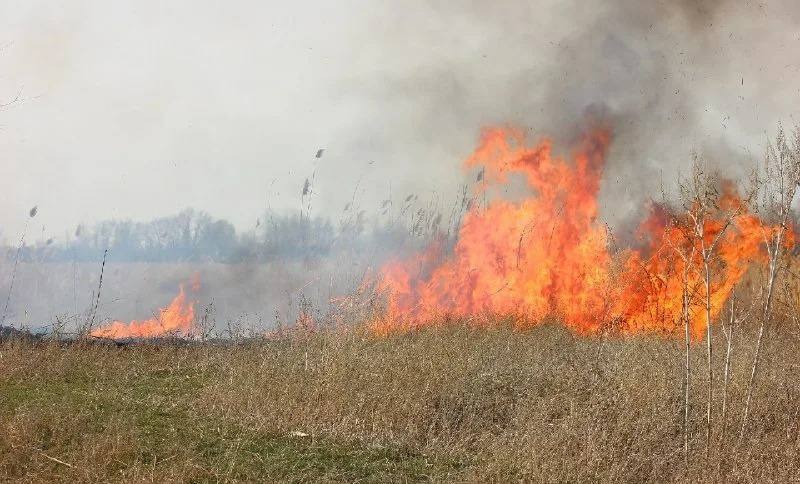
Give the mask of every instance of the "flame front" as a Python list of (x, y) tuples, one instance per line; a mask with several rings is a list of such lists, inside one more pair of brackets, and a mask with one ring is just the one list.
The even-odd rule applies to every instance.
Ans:
[[(719, 202), (721, 208), (735, 214), (728, 228), (721, 235), (726, 223), (718, 218), (705, 219), (702, 225), (702, 238), (690, 238), (675, 225), (668, 225), (660, 209), (655, 209), (641, 227), (651, 239), (647, 257), (636, 251), (628, 251), (622, 278), (623, 282), (614, 313), (628, 331), (651, 331), (674, 332), (681, 326), (685, 291), (689, 295), (688, 310), (690, 333), (696, 339), (701, 337), (706, 329), (704, 273), (702, 247), (710, 247), (717, 238), (716, 257), (709, 258), (710, 289), (709, 293), (711, 321), (716, 320), (726, 300), (752, 264), (766, 262), (765, 241), (773, 240), (780, 227), (766, 224), (749, 211), (730, 183), (725, 183)], [(783, 242), (784, 248), (791, 248), (795, 242), (794, 231), (789, 229)], [(678, 215), (678, 219), (688, 220), (700, 210), (695, 205), (687, 213)]]
[[(477, 150), (464, 162), (467, 168), (482, 166), (486, 170), (477, 194), (510, 185), (509, 174), (522, 175), (532, 194), (518, 202), (496, 199), (483, 208), (473, 206), (465, 216), (452, 253), (445, 254), (440, 242), (408, 260), (394, 261), (384, 266), (377, 288), (387, 296), (387, 313), (373, 323), (377, 333), (429, 324), (447, 317), (463, 318), (482, 313), (513, 315), (517, 326), (535, 325), (550, 316), (581, 332), (593, 332), (610, 323), (625, 331), (674, 331), (682, 325), (684, 287), (691, 291), (688, 308), (691, 332), (697, 338), (705, 328), (704, 293), (700, 238), (688, 238), (675, 225), (667, 224), (664, 209), (654, 206), (640, 229), (650, 245), (642, 251), (630, 250), (614, 255), (609, 248), (609, 231), (598, 219), (597, 197), (611, 135), (610, 130), (601, 128), (589, 132), (574, 151), (571, 162), (552, 155), (552, 141), (545, 139), (533, 147), (526, 147), (522, 132), (512, 129), (489, 129), (484, 132)], [(720, 205), (739, 208), (730, 226), (710, 216), (703, 224), (702, 239), (708, 246), (722, 231), (710, 269), (713, 274), (710, 293), (712, 319), (718, 315), (724, 303), (753, 260), (763, 259), (762, 243), (776, 227), (768, 227), (748, 211), (731, 186), (727, 186)], [(678, 220), (691, 214), (670, 214)], [(688, 254), (691, 260), (682, 260), (680, 253)]]
[[(187, 334), (192, 330), (194, 319), (194, 303), (187, 300), (183, 285), (180, 285), (179, 293), (168, 306), (159, 310), (158, 316), (150, 319), (138, 321), (134, 320), (128, 323), (119, 321), (114, 321), (107, 325), (91, 332), (91, 336), (116, 339), (135, 338), (149, 338), (170, 335)], [(197, 282), (193, 282), (193, 287), (197, 287)]]

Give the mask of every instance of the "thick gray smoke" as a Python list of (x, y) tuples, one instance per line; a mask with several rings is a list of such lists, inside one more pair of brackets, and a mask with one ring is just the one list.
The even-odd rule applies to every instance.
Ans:
[[(0, 103), (21, 91), (21, 102), (0, 111), (0, 144), (6, 160), (0, 167), (0, 178), (13, 181), (0, 194), (0, 232), (11, 245), (20, 237), (29, 207), (39, 203), (40, 213), (28, 226), (28, 242), (72, 248), (76, 225), (95, 226), (99, 220), (134, 218), (130, 226), (161, 243), (163, 231), (145, 223), (191, 206), (221, 219), (204, 240), (226, 240), (226, 247), (264, 249), (273, 235), (247, 242), (267, 226), (262, 212), (329, 218), (335, 226), (378, 218), (411, 229), (430, 212), (455, 213), (463, 200), (462, 185), (474, 179), (461, 171), (461, 161), (474, 149), (481, 127), (508, 124), (530, 129), (530, 137), (551, 136), (565, 155), (586, 126), (587, 116), (605, 120), (616, 133), (601, 190), (601, 216), (618, 231), (629, 230), (642, 216), (647, 199), (659, 197), (662, 183), (668, 191), (696, 152), (730, 178), (742, 177), (758, 159), (779, 121), (793, 125), (800, 106), (800, 4), (794, 0), (670, 0), (453, 2), (420, 0), (407, 2), (360, 1), (296, 5), (241, 2), (219, 10), (214, 2), (193, 1), (158, 9), (158, 3), (86, 4), (70, 13), (54, 11), (47, 2), (32, 2), (26, 7), (0, 7), (0, 25), (11, 37), (0, 40), (0, 64), (8, 75), (0, 79)], [(392, 244), (375, 239), (365, 248), (339, 244), (327, 259), (279, 264), (241, 257), (232, 264), (186, 262), (185, 247), (174, 248), (161, 264), (111, 259), (101, 306), (109, 318), (141, 318), (170, 299), (178, 283), (201, 271), (203, 302), (214, 301), (226, 317), (245, 313), (269, 320), (276, 308), (288, 316), (301, 293), (311, 294), (322, 306), (336, 292), (351, 287), (365, 270), (379, 264)], [(11, 301), (15, 321), (35, 322), (86, 307), (96, 287), (102, 243), (83, 256), (50, 268), (25, 260)], [(0, 297), (5, 296), (13, 260), (2, 260)], [(134, 245), (125, 249), (140, 254), (153, 245)], [(344, 259), (347, 252), (358, 255), (356, 263)]]
[[(302, 183), (316, 171), (313, 210), (319, 215), (338, 217), (347, 202), (371, 209), (390, 197), (400, 201), (409, 195), (454, 197), (464, 178), (458, 164), (473, 149), (482, 126), (509, 123), (531, 129), (532, 136), (550, 135), (567, 147), (579, 131), (587, 110), (605, 113), (617, 134), (603, 191), (604, 216), (612, 221), (629, 219), (643, 198), (657, 190), (662, 173), (667, 184), (695, 150), (727, 170), (761, 154), (765, 140), (779, 120), (792, 125), (798, 104), (800, 6), (794, 0), (667, 0), (454, 2), (418, 0), (404, 3), (363, 1), (284, 3), (245, 1), (221, 9), (212, 1), (176, 1), (169, 9), (156, 2), (121, 4), (80, 2), (70, 10), (55, 10), (46, 1), (0, 6), (0, 69), (0, 104), (21, 94), (21, 101), (0, 112), (1, 179), (15, 181), (0, 192), (0, 227), (7, 240), (17, 239), (23, 227), (25, 210), (38, 203), (47, 237), (60, 238), (79, 224), (130, 217), (144, 221), (192, 207), (231, 221), (238, 230), (249, 230), (264, 209), (298, 209)], [(321, 159), (313, 158), (319, 148), (326, 148)]]
[[(388, 112), (394, 122), (380, 140), (411, 160), (440, 155), (439, 162), (426, 170), (437, 181), (458, 176), (451, 159), (464, 156), (474, 144), (479, 126), (510, 123), (531, 129), (532, 138), (542, 134), (556, 139), (566, 151), (584, 127), (586, 113), (605, 117), (616, 133), (602, 192), (603, 216), (613, 224), (628, 226), (641, 217), (642, 203), (658, 195), (662, 181), (668, 190), (696, 152), (731, 178), (742, 177), (761, 156), (765, 142), (780, 120), (790, 124), (800, 104), (796, 82), (798, 72), (800, 3), (789, 1), (758, 2), (669, 0), (656, 1), (621, 0), (602, 2), (569, 1), (480, 3), (429, 2), (425, 8), (402, 11), (390, 21), (377, 19), (371, 29), (386, 29), (385, 38), (376, 41), (371, 58), (385, 76), (367, 83), (373, 106), (364, 119)], [(399, 177), (410, 167), (398, 159), (394, 172)], [(360, 99), (366, 89), (358, 85), (351, 94)], [(365, 139), (375, 135), (375, 129), (363, 129)], [(407, 181), (420, 186), (419, 177)]]

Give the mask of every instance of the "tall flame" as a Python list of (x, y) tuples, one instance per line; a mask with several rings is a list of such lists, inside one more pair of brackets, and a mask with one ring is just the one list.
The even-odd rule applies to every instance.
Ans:
[[(188, 300), (182, 283), (179, 287), (179, 293), (167, 307), (159, 309), (159, 314), (151, 319), (127, 322), (114, 321), (107, 325), (92, 331), (91, 336), (115, 339), (136, 338), (150, 338), (168, 335), (187, 334), (192, 330), (194, 319), (194, 303)], [(192, 287), (196, 290), (198, 282), (194, 282)]]
[[(552, 154), (552, 141), (545, 139), (533, 147), (526, 147), (523, 133), (517, 129), (485, 129), (477, 150), (464, 162), (467, 168), (482, 166), (486, 171), (477, 193), (509, 185), (509, 173), (523, 176), (532, 194), (519, 202), (495, 199), (484, 208), (474, 207), (467, 212), (451, 254), (445, 254), (439, 242), (408, 260), (390, 262), (382, 268), (378, 289), (387, 295), (388, 313), (373, 324), (377, 332), (429, 324), (446, 316), (463, 317), (483, 313), (514, 315), (519, 327), (537, 324), (550, 315), (581, 332), (593, 332), (610, 323), (625, 331), (673, 331), (682, 324), (684, 287), (704, 293), (700, 239), (687, 238), (669, 219), (663, 208), (654, 206), (641, 228), (650, 245), (642, 251), (630, 250), (620, 254), (620, 265), (608, 247), (610, 236), (606, 226), (597, 220), (598, 210), (597, 197), (611, 135), (610, 131), (601, 127), (588, 133), (573, 152), (571, 162)], [(731, 186), (726, 186), (720, 205), (737, 209), (732, 226), (709, 216), (702, 226), (703, 242), (710, 245), (725, 228), (716, 247), (719, 256), (712, 260), (711, 314), (714, 319), (751, 262), (763, 258), (761, 244), (776, 227), (768, 227), (750, 212)], [(692, 335), (700, 336), (705, 327), (704, 301), (694, 296), (688, 305)], [(692, 259), (683, 261), (682, 252)]]

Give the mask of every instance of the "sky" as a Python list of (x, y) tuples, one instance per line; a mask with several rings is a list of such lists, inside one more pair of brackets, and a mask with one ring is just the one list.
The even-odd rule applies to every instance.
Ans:
[(703, 155), (727, 174), (738, 175), (760, 156), (780, 121), (791, 127), (800, 111), (800, 8), (795, 1), (593, 1), (483, 2), (350, 0), (290, 2), (250, 1), (8, 1), (0, 2), (0, 104), (11, 103), (0, 109), (0, 240), (16, 240), (25, 229), (28, 210), (36, 204), (40, 211), (27, 230), (42, 237), (68, 238), (78, 224), (113, 218), (146, 220), (192, 207), (232, 221), (240, 231), (252, 229), (264, 209), (298, 210), (304, 179), (314, 176), (313, 212), (335, 218), (350, 200), (369, 210), (388, 197), (399, 199), (411, 194), (453, 200), (466, 177), (459, 165), (475, 146), (482, 127), (508, 123), (529, 129), (532, 137), (551, 135), (568, 150), (588, 110), (605, 112), (616, 133), (601, 194), (603, 216), (623, 221), (653, 193), (659, 180), (685, 169), (693, 151)]

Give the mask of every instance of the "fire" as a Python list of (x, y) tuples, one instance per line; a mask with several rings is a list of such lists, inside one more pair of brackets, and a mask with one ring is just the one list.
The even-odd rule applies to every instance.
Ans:
[[(740, 198), (730, 186), (726, 186), (719, 203), (724, 207), (737, 206), (740, 210), (724, 233), (724, 220), (711, 219), (702, 224), (702, 240), (689, 238), (678, 226), (666, 224), (663, 217), (655, 211), (643, 225), (651, 238), (647, 257), (633, 250), (627, 254), (622, 280), (626, 281), (620, 291), (614, 313), (628, 331), (658, 331), (673, 332), (683, 325), (681, 317), (684, 301), (684, 292), (689, 293), (688, 306), (690, 333), (695, 338), (701, 338), (706, 328), (704, 275), (702, 253), (702, 245), (710, 246), (719, 237), (716, 250), (718, 257), (710, 258), (710, 311), (712, 320), (716, 319), (735, 286), (753, 263), (761, 263), (767, 259), (762, 244), (773, 236), (778, 227), (766, 225), (757, 217), (745, 209)], [(791, 232), (783, 243), (788, 247), (795, 243)], [(687, 213), (678, 216), (686, 221), (691, 215)]]
[(536, 194), (518, 202), (495, 200), (484, 209), (473, 208), (466, 215), (451, 257), (438, 264), (442, 252), (435, 247), (410, 261), (397, 262), (385, 266), (379, 288), (389, 293), (389, 315), (383, 326), (424, 324), (446, 314), (461, 317), (483, 312), (510, 313), (522, 316), (521, 324), (532, 324), (549, 315), (559, 315), (569, 326), (590, 330), (599, 326), (607, 309), (611, 257), (607, 249), (608, 234), (604, 226), (597, 221), (597, 195), (606, 152), (611, 138), (610, 131), (598, 129), (588, 136), (574, 154), (574, 164), (553, 156), (551, 142), (547, 140), (532, 148), (525, 147), (522, 133), (514, 130), (493, 129), (485, 131), (478, 149), (466, 162), (467, 167), (484, 166), (486, 171), (479, 192), (508, 182), (509, 174), (520, 174)]
[[(194, 303), (188, 300), (182, 283), (177, 295), (167, 307), (159, 309), (158, 317), (139, 321), (135, 320), (128, 323), (119, 321), (114, 321), (107, 325), (91, 332), (91, 336), (114, 339), (135, 338), (148, 338), (180, 334), (186, 335), (192, 330), (194, 319)], [(199, 282), (196, 278), (192, 285), (193, 290), (197, 290)]]
[(522, 177), (531, 193), (519, 202), (495, 198), (485, 208), (473, 207), (467, 212), (453, 249), (446, 254), (439, 242), (412, 258), (384, 265), (377, 288), (387, 296), (388, 312), (373, 324), (377, 333), (424, 325), (450, 317), (463, 318), (482, 313), (513, 315), (518, 327), (534, 325), (551, 316), (579, 332), (594, 332), (609, 324), (623, 331), (673, 331), (683, 326), (684, 287), (690, 295), (688, 311), (692, 335), (700, 337), (705, 327), (705, 292), (701, 246), (711, 244), (720, 234), (715, 257), (710, 260), (711, 282), (710, 298), (712, 319), (716, 317), (733, 289), (753, 261), (763, 259), (762, 243), (772, 230), (751, 213), (732, 187), (727, 185), (719, 203), (736, 215), (729, 220), (708, 215), (702, 224), (702, 237), (688, 238), (679, 224), (692, 214), (672, 214), (655, 205), (640, 229), (649, 247), (613, 254), (609, 247), (610, 235), (606, 226), (598, 220), (597, 197), (612, 133), (606, 128), (590, 130), (568, 160), (554, 155), (550, 139), (528, 148), (521, 130), (493, 128), (485, 131), (475, 152), (465, 161), (465, 168), (483, 167), (485, 174), (476, 194), (510, 186), (510, 176)]

